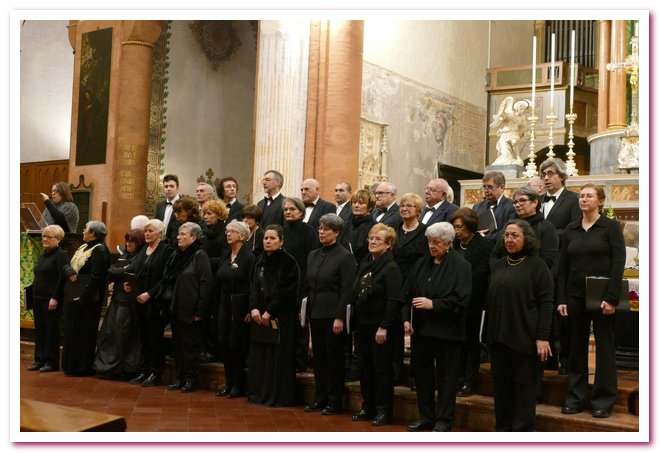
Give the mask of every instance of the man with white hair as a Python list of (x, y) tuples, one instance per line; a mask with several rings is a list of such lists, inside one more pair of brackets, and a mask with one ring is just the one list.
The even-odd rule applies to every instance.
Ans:
[(198, 208), (201, 216), (203, 217), (202, 207), (206, 201), (218, 198), (217, 197), (215, 188), (211, 185), (205, 182), (200, 182), (196, 189), (196, 200), (198, 204)]
[(333, 204), (320, 198), (320, 189), (319, 182), (316, 180), (311, 178), (303, 181), (301, 185), (301, 198), (305, 206), (305, 213), (303, 221), (314, 228), (315, 231), (319, 226), (319, 220), (324, 214), (331, 213), (335, 213), (336, 210)]
[(376, 199), (376, 205), (372, 212), (372, 217), (378, 222), (396, 228), (401, 221), (398, 204), (396, 203), (397, 191), (397, 187), (393, 184), (384, 180), (377, 186), (375, 191)]
[(426, 206), (420, 216), (420, 222), (427, 226), (440, 222), (445, 222), (450, 218), (448, 217), (459, 208), (448, 199), (450, 192), (450, 187), (446, 180), (439, 178), (435, 178), (430, 180), (425, 189), (425, 193), (424, 197), (426, 202)]

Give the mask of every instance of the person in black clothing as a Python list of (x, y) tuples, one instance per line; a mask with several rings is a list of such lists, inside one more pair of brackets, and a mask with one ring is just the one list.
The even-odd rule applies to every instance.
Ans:
[(213, 279), (210, 260), (201, 247), (202, 229), (197, 223), (187, 222), (179, 227), (178, 242), (178, 249), (171, 255), (166, 264), (163, 277), (163, 287), (171, 291), (170, 309), (173, 344), (176, 372), (176, 380), (167, 387), (171, 390), (180, 389), (183, 394), (197, 390), (198, 383), (200, 348), (202, 332), (200, 322), (207, 315), (213, 288)]
[(244, 207), (241, 213), (242, 219), (248, 226), (250, 230), (250, 237), (245, 243), (245, 247), (249, 249), (255, 257), (255, 258), (259, 256), (263, 253), (263, 243), (264, 231), (259, 226), (261, 221), (262, 215), (261, 209), (256, 205), (249, 205)]
[(492, 264), (487, 299), (488, 330), (487, 335), (491, 359), (491, 370), (494, 388), (495, 431), (533, 431), (535, 426), (537, 381), (539, 369), (538, 361), (545, 361), (552, 353), (549, 342), (553, 305), (554, 284), (551, 274), (544, 262), (537, 254), (539, 243), (531, 226), (524, 220), (513, 220), (507, 222), (502, 239), (508, 254)]
[(262, 218), (259, 227), (264, 228), (271, 224), (275, 224), (284, 225), (284, 220), (282, 208), (282, 203), (284, 196), (281, 192), (283, 186), (284, 178), (282, 174), (275, 170), (270, 170), (265, 172), (262, 181), (265, 197), (257, 203), (262, 213)]
[(241, 397), (246, 393), (247, 385), (245, 369), (249, 348), (249, 336), (248, 323), (250, 319), (249, 300), (249, 289), (250, 277), (254, 264), (255, 259), (251, 252), (244, 244), (250, 234), (249, 227), (243, 222), (232, 220), (226, 227), (226, 237), (229, 248), (223, 252), (220, 258), (215, 278), (215, 295), (219, 308), (217, 320), (218, 343), (223, 358), (226, 383), (224, 389), (218, 392), (217, 396), (227, 396), (233, 398)]
[(453, 243), (453, 249), (470, 263), (472, 272), (471, 295), (465, 314), (465, 342), (461, 345), (458, 388), (455, 396), (466, 397), (473, 395), (477, 389), (481, 350), (481, 334), (482, 316), (490, 272), (489, 263), (490, 255), (493, 248), (493, 243), (477, 233), (478, 227), (478, 216), (474, 210), (465, 207), (459, 209), (452, 214), (449, 220), (455, 229), (456, 237)]
[[(263, 244), (264, 254), (257, 258), (251, 280), (250, 293), (250, 304), (252, 324), (248, 374), (248, 402), (270, 406), (291, 406), (296, 402), (295, 353), (295, 324), (298, 323), (297, 302), (299, 295), (299, 270), (295, 259), (283, 249), (283, 228), (276, 223), (265, 227)], [(274, 325), (278, 332), (272, 332)]]
[[(401, 198), (399, 206), (401, 221), (395, 228), (396, 236), (396, 241), (392, 249), (392, 253), (395, 261), (398, 265), (402, 278), (402, 282), (405, 282), (412, 267), (420, 257), (429, 254), (425, 235), (426, 227), (420, 220), (424, 202), (419, 195), (412, 193), (406, 193)], [(389, 337), (394, 343), (394, 381), (397, 386), (403, 380), (405, 337), (402, 323), (398, 322), (391, 326)]]
[[(410, 432), (431, 429), (442, 432), (451, 430), (455, 411), (455, 395), (460, 362), (460, 347), (465, 338), (465, 311), (470, 299), (472, 283), (470, 263), (452, 249), (452, 242), (455, 236), (455, 229), (448, 222), (440, 222), (427, 227), (425, 235), (428, 239), (429, 256), (421, 257), (414, 266), (404, 287), (404, 307), (403, 314), (404, 328), (413, 338), (411, 354), (416, 384), (420, 419), (407, 427)], [(437, 403), (435, 396), (437, 386)]]
[(180, 226), (187, 222), (193, 222), (198, 224), (202, 221), (198, 208), (197, 202), (192, 198), (187, 196), (181, 198), (174, 203), (173, 208), (175, 219), (174, 225), (171, 221), (167, 229), (166, 240), (171, 247), (176, 248), (178, 244), (178, 240), (177, 239)]
[(35, 338), (35, 362), (28, 367), (28, 371), (50, 372), (59, 370), (60, 346), (60, 318), (62, 303), (63, 289), (66, 278), (64, 274), (64, 266), (70, 262), (67, 255), (59, 246), (60, 241), (64, 238), (64, 230), (58, 225), (49, 225), (42, 230), (42, 243), (44, 250), (34, 269), (34, 278), (32, 286), (32, 307), (34, 316)]
[(238, 201), (237, 196), (238, 188), (239, 190), (237, 179), (231, 176), (229, 176), (221, 179), (216, 188), (219, 199), (220, 197), (229, 211), (227, 219), (225, 220), (225, 224), (227, 224), (233, 220), (241, 221), (242, 217), (241, 213), (244, 205)]
[(311, 328), (315, 389), (314, 400), (304, 408), (306, 412), (320, 411), (324, 415), (332, 415), (341, 411), (344, 388), (344, 350), (346, 331), (346, 310), (352, 299), (352, 289), (355, 276), (356, 264), (350, 252), (338, 244), (337, 240), (343, 227), (343, 220), (335, 214), (330, 213), (320, 217), (318, 233), (322, 247), (310, 253), (306, 269), (306, 279), (308, 290), (308, 316), (311, 320)]
[(394, 388), (393, 367), (394, 341), (389, 334), (393, 324), (401, 322), (400, 315), (403, 300), (401, 291), (402, 285), (401, 274), (390, 250), (397, 239), (394, 229), (380, 222), (371, 228), (368, 235), (370, 258), (362, 261), (354, 285), (356, 333), (356, 340), (359, 352), (360, 386), (362, 397), (362, 410), (352, 417), (353, 421), (362, 421), (371, 420), (372, 426), (380, 426), (390, 424), (393, 416)]
[[(306, 267), (309, 254), (320, 247), (317, 231), (312, 226), (302, 221), (305, 214), (305, 207), (301, 199), (290, 197), (285, 197), (282, 203), (283, 214), (285, 221), (283, 230), (284, 248), (289, 254), (295, 258), (302, 276), (306, 275)], [(299, 322), (296, 326), (296, 370), (303, 373), (307, 368), (309, 360), (309, 323), (306, 322), (304, 328)], [(308, 296), (306, 282), (302, 280), (300, 294), (301, 298)]]
[[(619, 222), (608, 218), (601, 212), (606, 196), (601, 187), (586, 183), (579, 192), (579, 202), (583, 215), (582, 220), (568, 224), (564, 231), (560, 257), (560, 271), (557, 310), (560, 315), (568, 318), (571, 335), (571, 347), (568, 369), (568, 389), (561, 413), (574, 414), (584, 410), (588, 389), (588, 351), (590, 328), (592, 321), (596, 347), (596, 370), (591, 396), (592, 416), (599, 418), (607, 418), (616, 399), (617, 383), (614, 330), (626, 255), (624, 238)], [(585, 307), (585, 280), (587, 276), (609, 277), (608, 290), (603, 296), (599, 311), (587, 311)]]
[(169, 308), (163, 301), (161, 294), (161, 285), (165, 264), (172, 252), (172, 248), (163, 240), (166, 228), (164, 223), (156, 218), (146, 224), (144, 230), (146, 244), (129, 266), (128, 271), (135, 273), (139, 288), (131, 288), (129, 284), (124, 284), (124, 291), (136, 294), (136, 309), (139, 326), (140, 340), (142, 348), (142, 363), (139, 375), (129, 382), (133, 384), (148, 387), (161, 385), (165, 361), (165, 348), (163, 335)]
[(96, 347), (98, 326), (100, 318), (102, 306), (105, 300), (107, 271), (110, 263), (110, 254), (104, 242), (107, 231), (105, 224), (99, 221), (91, 221), (86, 224), (83, 234), (84, 244), (79, 247), (72, 258), (70, 264), (65, 266), (65, 274), (69, 280), (65, 287), (66, 318), (62, 362), (62, 367), (66, 375), (73, 376), (85, 376), (94, 374), (93, 367)]
[(139, 229), (133, 229), (125, 234), (126, 250), (118, 262), (126, 264), (109, 268), (108, 272), (109, 280), (113, 282), (113, 288), (111, 301), (103, 319), (103, 323), (98, 336), (98, 345), (94, 365), (94, 369), (100, 374), (108, 378), (120, 378), (132, 377), (140, 369), (142, 360), (138, 318), (137, 319), (135, 296), (124, 290), (125, 272), (129, 272), (128, 267), (145, 244), (144, 231)]

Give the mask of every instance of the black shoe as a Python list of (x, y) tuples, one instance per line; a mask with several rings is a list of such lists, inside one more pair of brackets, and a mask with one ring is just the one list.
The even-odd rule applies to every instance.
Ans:
[(327, 404), (317, 401), (314, 402), (309, 404), (304, 408), (305, 412), (319, 412), (323, 410)]
[(437, 423), (436, 423), (432, 430), (434, 432), (449, 432), (451, 431), (451, 427), (444, 424), (440, 422), (439, 422)]
[(228, 396), (230, 397), (228, 398), (239, 398), (244, 396), (245, 394), (245, 392), (241, 389), (235, 386), (233, 386)]
[(201, 352), (199, 358), (199, 362), (202, 363), (206, 363), (217, 362), (218, 358), (213, 354), (209, 352)]
[(227, 385), (220, 391), (218, 391), (216, 395), (218, 396), (225, 397), (229, 397), (229, 396), (231, 392), (231, 386)]
[(197, 389), (197, 385), (191, 380), (186, 380), (185, 384), (181, 388), (181, 392), (184, 393), (189, 393), (193, 392)]
[(45, 373), (46, 372), (54, 372), (58, 371), (58, 368), (56, 368), (48, 364), (46, 364), (39, 369), (39, 372)]
[(181, 380), (177, 380), (167, 386), (168, 389), (171, 390), (177, 390), (181, 389), (184, 385), (184, 384)]
[(34, 362), (26, 369), (29, 371), (38, 371), (45, 365), (42, 363)]
[(434, 428), (434, 423), (420, 420), (415, 422), (408, 425), (407, 426), (407, 430), (409, 431), (416, 432), (426, 430), (430, 430)]
[(141, 384), (143, 387), (151, 387), (161, 385), (161, 380), (159, 375), (155, 373), (151, 373)]
[(561, 412), (562, 414), (566, 414), (571, 415), (579, 413), (583, 411), (584, 410), (580, 407), (575, 405), (571, 405), (567, 404), (562, 407)]
[(597, 418), (607, 418), (611, 415), (609, 410), (605, 409), (593, 409), (592, 413), (592, 417)]
[(559, 366), (558, 369), (558, 374), (561, 375), (567, 375), (568, 373), (567, 368), (564, 366)]
[(373, 413), (364, 409), (363, 409), (358, 413), (353, 415), (352, 418), (353, 421), (365, 421), (372, 420), (373, 418)]
[(415, 384), (413, 383), (410, 388), (410, 391), (415, 392), (417, 391), (417, 388)]
[(142, 384), (142, 383), (149, 375), (146, 373), (140, 373), (139, 375), (129, 381), (129, 384), (138, 385)]
[(474, 395), (474, 391), (471, 387), (467, 385), (463, 385), (463, 386), (459, 388), (456, 392), (456, 396), (459, 397), (468, 397)]
[(322, 415), (333, 415), (337, 414), (341, 412), (341, 408), (334, 406), (329, 405), (325, 407), (324, 407), (322, 411), (321, 412)]
[(372, 426), (381, 426), (388, 425), (392, 422), (389, 416), (385, 414), (381, 413), (375, 416), (372, 420)]

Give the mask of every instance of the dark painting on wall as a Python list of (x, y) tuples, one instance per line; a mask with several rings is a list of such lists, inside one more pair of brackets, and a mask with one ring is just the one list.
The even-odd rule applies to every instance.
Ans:
[(76, 151), (76, 166), (102, 164), (106, 162), (106, 148), (109, 106), (110, 77), (112, 48), (112, 27), (82, 34), (79, 94)]

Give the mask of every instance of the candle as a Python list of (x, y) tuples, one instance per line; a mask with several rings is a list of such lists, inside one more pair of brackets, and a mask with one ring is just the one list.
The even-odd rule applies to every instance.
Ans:
[(551, 84), (550, 97), (550, 112), (553, 113), (554, 111), (554, 85), (555, 63), (555, 34), (553, 33), (551, 37), (551, 75), (550, 80)]
[(531, 99), (532, 114), (533, 116), (535, 109), (535, 99), (536, 95), (535, 92), (536, 70), (536, 36), (534, 36), (533, 39), (533, 47), (532, 82), (532, 101)]
[(574, 112), (573, 111), (574, 100), (575, 72), (575, 30), (572, 30), (571, 35), (571, 55), (570, 78), (570, 113)]

